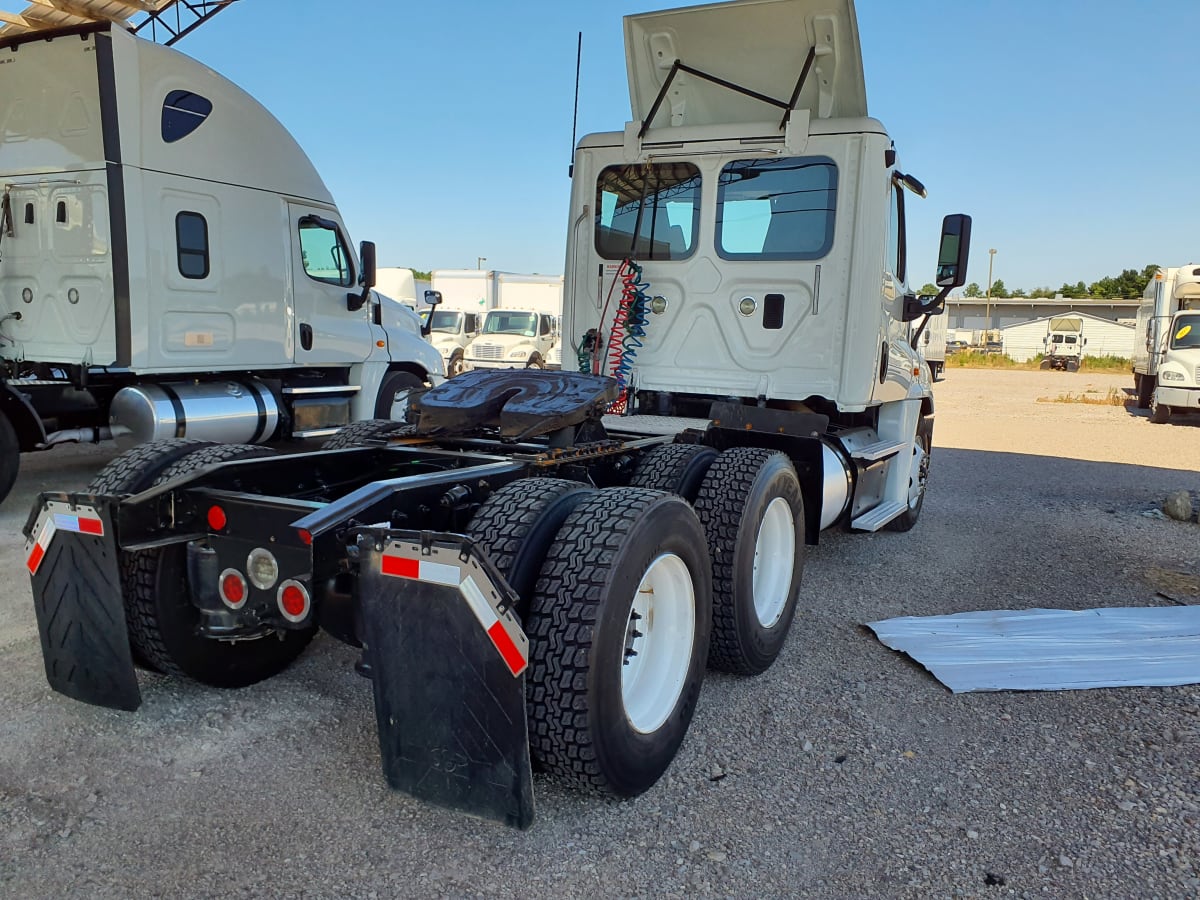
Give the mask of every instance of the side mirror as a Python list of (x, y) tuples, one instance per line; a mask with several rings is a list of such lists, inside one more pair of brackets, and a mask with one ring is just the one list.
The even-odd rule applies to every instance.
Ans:
[(443, 300), (441, 292), (434, 290), (426, 290), (424, 293), (424, 299), (426, 304), (430, 306), (440, 305)]
[(962, 214), (953, 214), (945, 217), (943, 222), (935, 283), (940, 288), (952, 288), (962, 286), (966, 282), (972, 221), (970, 216)]
[(349, 293), (346, 298), (348, 311), (355, 312), (361, 309), (366, 303), (369, 298), (371, 288), (375, 286), (377, 273), (376, 264), (376, 252), (375, 243), (368, 241), (363, 241), (360, 245), (360, 253), (361, 271), (359, 281), (362, 288), (361, 293)]
[(365, 288), (371, 288), (375, 286), (377, 277), (376, 252), (376, 245), (370, 241), (363, 241), (360, 245), (360, 258), (362, 270), (360, 284)]

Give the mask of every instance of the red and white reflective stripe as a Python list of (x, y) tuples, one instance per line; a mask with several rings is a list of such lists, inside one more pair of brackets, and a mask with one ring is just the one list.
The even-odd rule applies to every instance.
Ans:
[(45, 521), (36, 539), (30, 549), (27, 556), (27, 568), (31, 576), (35, 575), (42, 562), (56, 531), (55, 516), (49, 516)]
[(461, 582), (461, 573), (459, 567), (385, 553), (382, 558), (382, 573), (387, 575), (457, 587)]
[(499, 617), (473, 578), (469, 575), (459, 586), (460, 592), (470, 607), (513, 675), (517, 676), (527, 667), (528, 662), (515, 640), (508, 630), (506, 621)]
[(514, 677), (519, 675), (528, 667), (528, 660), (521, 648), (513, 631), (520, 628), (510, 616), (500, 616), (471, 575), (464, 577), (460, 567), (400, 555), (395, 553), (383, 553), (381, 566), (382, 574), (453, 587), (458, 589)]
[(97, 517), (84, 516), (55, 513), (52, 520), (56, 528), (60, 530), (99, 536), (104, 536), (103, 521)]

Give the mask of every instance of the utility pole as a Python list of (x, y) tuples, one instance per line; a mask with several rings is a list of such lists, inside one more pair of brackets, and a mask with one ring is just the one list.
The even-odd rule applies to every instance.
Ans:
[(985, 325), (983, 342), (985, 354), (987, 351), (987, 347), (990, 337), (990, 307), (992, 284), (993, 267), (994, 257), (997, 251), (994, 249), (989, 249), (989, 270), (985, 310)]

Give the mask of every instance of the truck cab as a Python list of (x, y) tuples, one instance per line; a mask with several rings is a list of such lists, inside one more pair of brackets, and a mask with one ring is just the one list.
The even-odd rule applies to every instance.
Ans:
[(1086, 340), (1083, 336), (1083, 319), (1079, 316), (1056, 316), (1050, 318), (1047, 327), (1047, 333), (1044, 339), (1044, 355), (1039, 368), (1046, 370), (1052, 369), (1076, 372), (1080, 367)]
[(439, 308), (429, 312), (428, 325), (430, 341), (446, 363), (448, 378), (460, 374), (464, 369), (463, 356), (465, 349), (480, 333), (480, 325), (484, 315), (479, 313), (451, 309)]
[(1196, 336), (1200, 325), (1200, 264), (1159, 269), (1148, 284), (1136, 314), (1133, 369), (1138, 408), (1150, 409), (1150, 421), (1162, 425), (1174, 414), (1200, 412), (1200, 339)]
[(549, 353), (558, 341), (558, 330), (554, 315), (533, 309), (497, 308), (486, 313), (478, 335), (465, 349), (465, 369), (512, 368), (546, 368)]
[(191, 58), (105, 24), (0, 39), (4, 102), (0, 121), (0, 498), (15, 480), (20, 453), (71, 441), (176, 437), (248, 442), (321, 436), (392, 406), (386, 395), (441, 379), (443, 369), (412, 314), (385, 314), (374, 285), (374, 246), (355, 247), (333, 198), (305, 153), (277, 119), (244, 91)]

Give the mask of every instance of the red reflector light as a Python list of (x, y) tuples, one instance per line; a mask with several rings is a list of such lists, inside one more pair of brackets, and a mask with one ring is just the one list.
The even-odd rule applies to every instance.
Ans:
[(219, 584), (219, 590), (222, 601), (229, 607), (233, 609), (238, 609), (242, 607), (248, 598), (248, 590), (245, 578), (237, 570), (228, 569), (221, 573)]
[(284, 618), (293, 623), (298, 623), (302, 621), (308, 616), (310, 609), (310, 595), (304, 585), (297, 581), (289, 579), (281, 584), (277, 592), (277, 604)]
[(207, 521), (210, 529), (214, 531), (221, 531), (227, 526), (227, 517), (224, 511), (221, 507), (215, 505), (209, 508), (207, 515)]
[(301, 541), (307, 546), (311, 546), (313, 541), (313, 537), (310, 531), (306, 529), (299, 529), (298, 533)]

